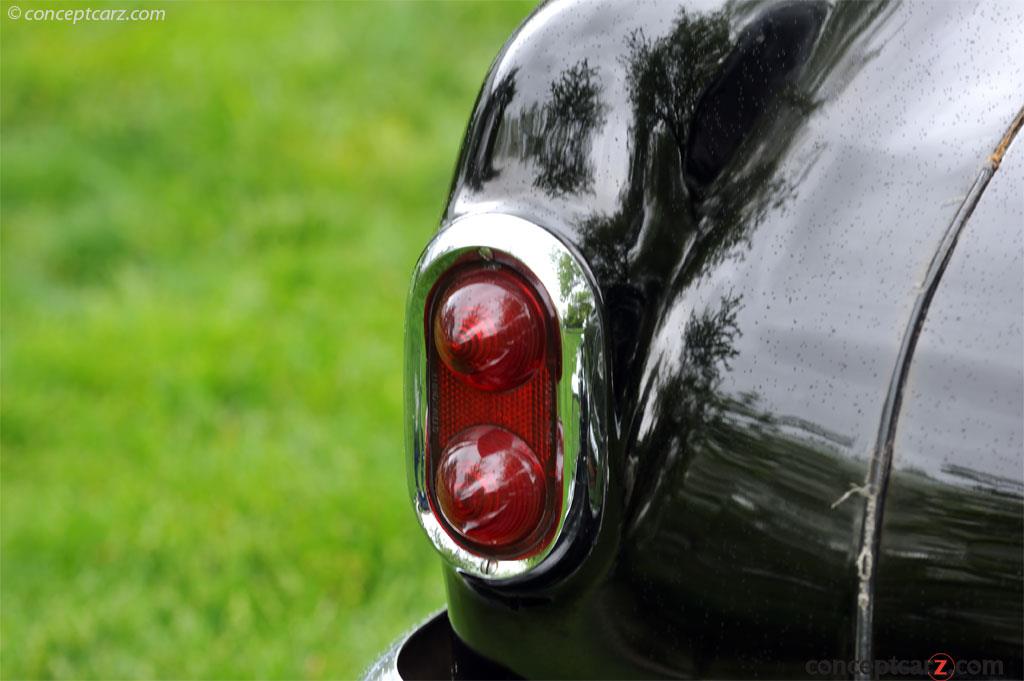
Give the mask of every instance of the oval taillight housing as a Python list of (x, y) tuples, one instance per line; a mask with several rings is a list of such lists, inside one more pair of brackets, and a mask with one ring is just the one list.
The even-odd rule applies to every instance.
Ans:
[(430, 506), (440, 525), (457, 544), (476, 555), (490, 559), (519, 559), (535, 554), (555, 530), (562, 506), (562, 476), (558, 434), (555, 384), (560, 370), (561, 355), (557, 320), (549, 300), (528, 272), (516, 268), (513, 262), (475, 260), (456, 264), (438, 280), (426, 303), (424, 323), (427, 353), (428, 414), (429, 418), (426, 479)]
[(512, 214), (472, 212), (450, 219), (428, 244), (416, 267), (408, 297), (405, 354), (406, 449), (410, 497), (419, 524), (447, 564), (469, 578), (485, 580), (499, 588), (505, 580), (572, 573), (571, 561), (586, 555), (605, 523), (600, 519), (608, 487), (609, 376), (601, 299), (586, 261), (551, 231)]

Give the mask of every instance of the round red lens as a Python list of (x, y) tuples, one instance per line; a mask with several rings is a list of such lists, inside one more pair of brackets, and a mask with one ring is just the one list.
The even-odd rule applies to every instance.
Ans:
[(441, 456), (436, 470), (435, 491), (437, 502), (448, 525), (464, 538), (475, 544), (495, 549), (529, 548), (518, 546), (536, 532), (545, 508), (546, 487), (542, 468), (536, 456), (526, 443), (508, 430), (490, 425), (472, 427), (454, 436)]
[(519, 277), (506, 269), (474, 270), (457, 278), (444, 292), (435, 313), (433, 325), (434, 342), (441, 360), (460, 378), (477, 389), (488, 391), (506, 390), (522, 384), (539, 366), (543, 359), (545, 343), (544, 324), (540, 305), (535, 296)]

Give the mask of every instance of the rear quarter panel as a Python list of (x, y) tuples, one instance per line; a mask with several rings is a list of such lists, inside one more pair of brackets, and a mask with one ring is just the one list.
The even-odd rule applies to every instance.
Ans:
[[(848, 3), (769, 4), (648, 2), (555, 2), (541, 6), (499, 54), (477, 102), (453, 184), (444, 221), (472, 212), (509, 212), (547, 227), (589, 261), (607, 306), (613, 383), (608, 499), (596, 543), (584, 557), (560, 565), (542, 579), (495, 587), (445, 568), (452, 626), (470, 646), (523, 675), (544, 677), (805, 676), (808, 660), (852, 658), (857, 574), (855, 560), (864, 510), (864, 497), (847, 492), (863, 483), (874, 449), (881, 409), (908, 317), (934, 249), (983, 163), (1022, 104), (1021, 9), (1011, 5)], [(903, 650), (904, 620), (895, 618), (890, 649)]]

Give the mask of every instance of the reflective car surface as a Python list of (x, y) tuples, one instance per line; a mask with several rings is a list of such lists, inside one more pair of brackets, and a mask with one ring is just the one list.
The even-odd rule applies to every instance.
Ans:
[[(498, 54), (472, 115), (440, 230), (414, 277), (408, 324), (411, 490), (418, 515), (443, 556), (451, 633), (445, 635), (495, 674), (543, 677), (899, 677), (898, 661), (919, 662), (909, 676), (936, 673), (935, 654), (980, 664), (956, 666), (957, 677), (1022, 677), (1024, 638), (1024, 153), (1017, 138), (1024, 110), (1024, 6), (1010, 3), (567, 1), (542, 4)], [(446, 443), (431, 439), (448, 403), (429, 390), (431, 345), (428, 272), (456, 266), (512, 267), (554, 302), (563, 373), (555, 376), (557, 447), (567, 452), (559, 517), (541, 549), (510, 561), (460, 539), (434, 501), (431, 472)], [(547, 279), (533, 252), (550, 237), (557, 262)], [(443, 260), (442, 253), (469, 253), (475, 261)]]

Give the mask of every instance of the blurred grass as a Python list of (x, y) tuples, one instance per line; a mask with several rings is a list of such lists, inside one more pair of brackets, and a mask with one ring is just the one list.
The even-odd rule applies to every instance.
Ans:
[(4, 1), (0, 45), (2, 281), (2, 678), (353, 677), (405, 628), (444, 602), (438, 563), (413, 519), (406, 497), (402, 443), (401, 338), (405, 289), (416, 257), (436, 226), (468, 115), (488, 63), (530, 6), (510, 3), (166, 3), (163, 23), (30, 23), (8, 19)]

